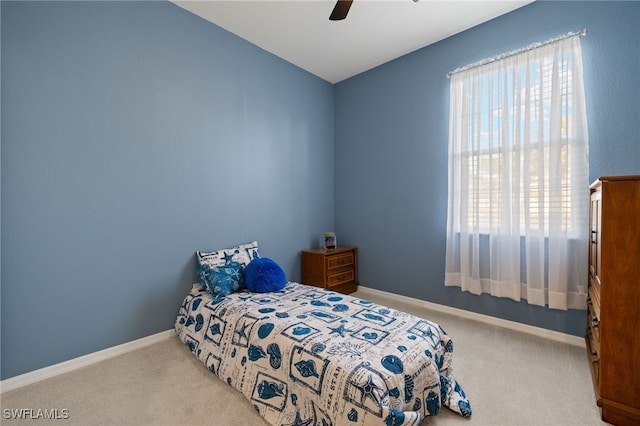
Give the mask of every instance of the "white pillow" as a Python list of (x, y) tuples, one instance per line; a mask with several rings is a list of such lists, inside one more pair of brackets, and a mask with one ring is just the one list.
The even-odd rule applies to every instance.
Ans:
[(257, 240), (249, 243), (240, 245), (211, 252), (204, 252), (198, 251), (196, 252), (199, 264), (212, 267), (215, 266), (222, 266), (231, 262), (236, 262), (245, 267), (255, 258), (260, 258)]

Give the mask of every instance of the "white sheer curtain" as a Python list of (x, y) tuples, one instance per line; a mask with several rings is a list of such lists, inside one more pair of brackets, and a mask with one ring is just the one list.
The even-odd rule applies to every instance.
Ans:
[(564, 37), (492, 60), (485, 64), (454, 72), (450, 81), (449, 188), (445, 285), (456, 286), (475, 294), (487, 293), (516, 300), (525, 299), (531, 304), (557, 309), (586, 309), (588, 245), (588, 135), (583, 85), (580, 35)]

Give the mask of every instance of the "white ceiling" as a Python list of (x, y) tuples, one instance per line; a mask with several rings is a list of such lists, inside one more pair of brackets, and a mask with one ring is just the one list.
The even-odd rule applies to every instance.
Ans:
[(336, 0), (172, 0), (178, 5), (325, 80), (335, 83), (365, 71), (528, 4), (533, 0), (405, 0), (354, 0), (347, 18), (341, 22), (328, 20)]

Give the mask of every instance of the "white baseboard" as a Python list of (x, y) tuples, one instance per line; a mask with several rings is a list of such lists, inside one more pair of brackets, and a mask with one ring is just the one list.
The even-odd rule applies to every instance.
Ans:
[(0, 393), (12, 390), (46, 379), (62, 374), (132, 351), (167, 339), (176, 334), (172, 328), (149, 336), (89, 354), (60, 363), (10, 378), (0, 381)]
[(384, 297), (423, 308), (456, 316), (524, 333), (571, 345), (582, 347), (587, 347), (583, 337), (575, 336), (525, 324), (520, 323), (460, 309), (413, 298), (366, 287), (358, 286), (358, 297), (370, 295)]

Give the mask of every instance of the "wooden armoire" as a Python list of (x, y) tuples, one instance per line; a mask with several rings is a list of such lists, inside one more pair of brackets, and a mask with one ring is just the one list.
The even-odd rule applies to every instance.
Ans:
[(591, 194), (588, 311), (586, 342), (597, 403), (602, 408), (602, 419), (615, 425), (640, 425), (640, 176), (599, 177), (590, 187)]

